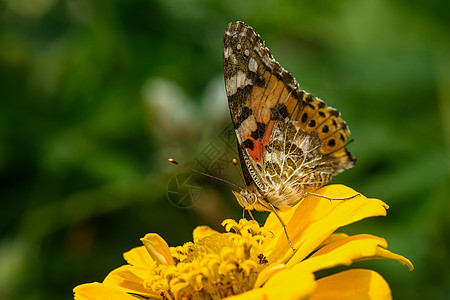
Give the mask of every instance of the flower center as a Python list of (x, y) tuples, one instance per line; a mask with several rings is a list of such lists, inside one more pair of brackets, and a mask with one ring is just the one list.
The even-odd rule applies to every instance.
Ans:
[(245, 292), (252, 289), (259, 273), (267, 266), (268, 262), (261, 250), (265, 240), (271, 235), (268, 231), (258, 225), (256, 221), (240, 220), (239, 224), (235, 220), (225, 220), (222, 225), (224, 225), (227, 233), (213, 233), (201, 238), (194, 243), (190, 242), (178, 247), (170, 247), (170, 252), (174, 263), (173, 265), (154, 262), (153, 274), (150, 274), (145, 286), (160, 294), (165, 299), (220, 299)]

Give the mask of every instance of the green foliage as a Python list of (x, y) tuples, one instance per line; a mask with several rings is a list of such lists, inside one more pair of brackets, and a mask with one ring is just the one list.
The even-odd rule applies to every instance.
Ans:
[[(227, 185), (194, 176), (191, 183), (202, 187), (200, 201), (189, 206), (173, 202), (168, 192), (173, 186), (175, 176), (185, 170), (169, 164), (166, 159), (172, 156), (187, 165), (203, 170), (197, 160), (214, 144), (231, 159), (235, 154), (220, 137), (230, 123), (222, 77), (222, 34), (228, 22), (242, 20), (259, 31), (276, 58), (296, 77), (302, 87), (340, 110), (351, 129), (355, 142), (348, 147), (359, 160), (355, 167), (334, 179), (370, 196), (382, 199), (391, 206), (387, 217), (364, 221), (344, 229), (348, 233), (372, 233), (387, 238), (390, 249), (411, 259), (417, 268), (412, 273), (392, 262), (379, 262), (368, 264), (386, 277), (397, 299), (438, 299), (449, 295), (450, 273), (445, 263), (449, 252), (450, 176), (450, 49), (448, 5), (445, 1), (304, 1), (126, 1), (42, 0), (38, 1), (6, 0), (0, 4), (0, 167), (2, 208), (0, 212), (0, 299), (51, 299), (72, 298), (72, 287), (82, 283), (102, 280), (110, 270), (123, 264), (121, 253), (139, 245), (139, 239), (149, 232), (157, 232), (173, 246), (188, 241), (195, 226), (205, 224), (220, 229), (220, 221), (228, 217), (239, 218), (241, 212)], [(219, 176), (235, 182), (240, 181), (232, 166), (226, 164)]]

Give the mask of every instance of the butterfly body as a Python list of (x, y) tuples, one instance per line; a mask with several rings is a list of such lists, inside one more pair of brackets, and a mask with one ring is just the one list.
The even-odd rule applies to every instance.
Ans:
[(286, 210), (298, 203), (306, 193), (314, 191), (331, 180), (333, 176), (353, 166), (356, 160), (345, 148), (350, 133), (346, 123), (342, 120), (338, 111), (328, 106), (321, 100), (300, 89), (298, 83), (292, 75), (281, 67), (264, 45), (262, 38), (250, 27), (241, 22), (229, 23), (225, 32), (223, 50), (225, 83), (230, 111), (237, 138), (239, 154), (246, 187), (238, 192), (233, 192), (241, 206), (249, 210), (253, 209), (261, 211)]
[[(234, 193), (241, 205), (247, 209), (263, 210), (272, 211), (270, 203), (277, 209), (282, 211), (295, 205), (306, 192), (312, 192), (325, 183), (330, 181), (333, 173), (333, 169), (321, 159), (321, 155), (319, 151), (320, 140), (315, 133), (308, 133), (299, 127), (295, 121), (287, 120), (275, 122), (268, 144), (263, 146), (264, 152), (261, 159), (263, 163), (259, 164), (250, 158), (244, 158), (245, 164), (250, 166), (250, 174), (253, 180), (242, 191)], [(261, 170), (258, 172), (253, 172), (254, 169)], [(250, 198), (246, 201), (241, 198)]]

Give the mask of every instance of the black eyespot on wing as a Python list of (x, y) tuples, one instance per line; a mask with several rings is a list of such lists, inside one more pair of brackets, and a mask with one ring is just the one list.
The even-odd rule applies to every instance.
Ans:
[(307, 113), (304, 113), (301, 118), (302, 123), (305, 123), (307, 121), (308, 117)]
[[(313, 96), (310, 94), (308, 94), (305, 100), (307, 103), (313, 102), (314, 100), (314, 96)], [(311, 107), (314, 109), (314, 106)]]
[(330, 115), (333, 116), (339, 117), (340, 114), (339, 111), (338, 111), (335, 109), (330, 108), (329, 111)]

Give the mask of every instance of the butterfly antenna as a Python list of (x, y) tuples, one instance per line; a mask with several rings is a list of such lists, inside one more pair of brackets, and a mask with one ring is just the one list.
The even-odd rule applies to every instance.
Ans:
[(246, 185), (245, 180), (241, 171), (238, 166), (237, 160), (235, 159), (232, 160), (232, 161), (238, 172), (245, 186), (245, 183)]
[(218, 180), (224, 182), (237, 188), (242, 189), (242, 188), (235, 184), (224, 179), (207, 174), (191, 168), (181, 164), (171, 158), (168, 159), (169, 162), (181, 167), (185, 168), (193, 172)]

